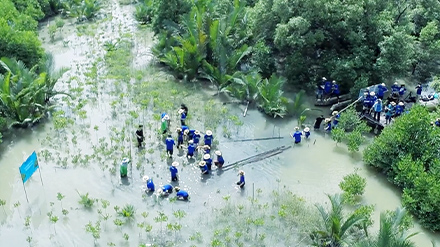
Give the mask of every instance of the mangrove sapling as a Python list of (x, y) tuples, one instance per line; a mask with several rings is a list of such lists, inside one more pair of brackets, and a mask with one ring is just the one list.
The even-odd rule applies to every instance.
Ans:
[(19, 208), (20, 204), (21, 205), (20, 201), (18, 201), (13, 204), (14, 209), (17, 209), (17, 211), (21, 219), (20, 209), (19, 211)]
[(2, 206), (3, 211), (6, 216), (5, 204), (6, 206), (6, 200), (0, 199), (0, 206)]
[(24, 224), (25, 228), (30, 228), (31, 218), (31, 216), (27, 216), (26, 215)]
[(97, 243), (97, 240), (100, 239), (101, 228), (100, 224), (101, 224), (100, 220), (99, 220), (93, 225), (91, 221), (89, 221), (89, 223), (85, 225), (85, 230), (86, 232), (91, 234), (94, 239), (94, 245), (98, 244)]
[(83, 205), (86, 208), (91, 208), (95, 202), (96, 200), (97, 199), (89, 198), (89, 193), (87, 193), (83, 195), (80, 194), (78, 190), (76, 190), (81, 199), (79, 202), (79, 204)]
[(47, 215), (49, 218), (49, 219), (53, 225), (54, 227), (54, 231), (56, 235), (56, 230), (55, 225), (58, 221), (59, 220), (58, 216), (52, 214), (54, 213), (51, 211), (47, 213)]
[(158, 214), (159, 215), (155, 217), (154, 220), (156, 223), (160, 223), (160, 235), (162, 238), (163, 234), (162, 236), (163, 228), (163, 223), (168, 221), (168, 217), (164, 212), (160, 212), (159, 210)]
[(122, 231), (122, 227), (124, 224), (125, 223), (121, 220), (117, 218), (118, 219), (114, 219), (113, 222), (117, 227), (120, 231)]
[(342, 196), (343, 196), (343, 201), (353, 205), (357, 203), (359, 201), (359, 197), (364, 193), (366, 185), (366, 179), (362, 177), (356, 173), (352, 173), (343, 177), (343, 181), (339, 182), (339, 186), (344, 192)]

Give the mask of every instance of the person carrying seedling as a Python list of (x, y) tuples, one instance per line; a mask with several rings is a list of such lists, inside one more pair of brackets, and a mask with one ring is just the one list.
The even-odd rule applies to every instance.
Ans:
[(162, 195), (167, 196), (173, 192), (173, 186), (169, 184), (165, 184), (167, 185), (163, 185), (161, 188)]
[(195, 145), (193, 140), (189, 140), (188, 143), (188, 148), (187, 157), (188, 159), (193, 157), (194, 155), (194, 153), (196, 149), (196, 145)]
[(178, 141), (177, 148), (181, 149), (179, 148), (181, 148), (184, 141), (184, 136), (183, 132), (181, 128), (177, 128), (176, 130), (178, 138)]
[(210, 154), (206, 154), (203, 156), (203, 160), (206, 164), (208, 168), (208, 170), (211, 170), (212, 166), (212, 160), (210, 156)]
[(302, 132), (300, 130), (299, 132), (299, 127), (295, 127), (295, 131), (292, 135), (291, 133), (292, 138), (294, 138), (295, 142), (295, 144), (299, 144), (301, 141)]
[(212, 131), (208, 130), (207, 130), (205, 135), (204, 136), (204, 144), (210, 146), (211, 148), (213, 138), (212, 133)]
[(201, 135), (200, 136), (200, 131), (196, 130), (195, 129), (193, 140), (195, 145), (198, 146), (198, 145), (200, 141)]
[(143, 129), (143, 125), (139, 125), (139, 126), (135, 133), (136, 133), (136, 135), (138, 143), (138, 147), (142, 147), (142, 143), (144, 140)]
[(171, 173), (171, 180), (173, 181), (177, 181), (178, 179), (177, 175), (178, 171), (177, 166), (179, 166), (179, 162), (175, 161), (176, 162), (173, 162), (169, 169)]
[(307, 127), (306, 128), (305, 127), (303, 131), (306, 138), (309, 139), (311, 132), (310, 134), (310, 129), (311, 128)]
[(245, 174), (243, 170), (240, 170), (238, 174), (240, 176), (240, 180), (236, 183), (240, 188), (244, 188), (245, 182), (245, 176), (244, 176)]
[(183, 109), (179, 109), (178, 112), (178, 114), (180, 114), (181, 125), (183, 125), (181, 126), (185, 125), (186, 115), (184, 110)]
[(168, 157), (171, 157), (173, 154), (173, 148), (175, 144), (175, 142), (171, 135), (167, 135), (169, 136), (167, 137), (165, 143), (166, 141), (166, 148)]
[(155, 190), (155, 186), (153, 182), (153, 179), (148, 177), (149, 176), (144, 176), (143, 179), (144, 183), (145, 181), (147, 186), (146, 192), (151, 192), (149, 191), (154, 192)]
[(165, 113), (164, 113), (165, 115), (161, 114), (164, 116), (161, 119), (161, 128), (162, 134), (165, 134), (168, 130), (169, 129), (170, 117)]
[(127, 169), (128, 165), (130, 162), (131, 161), (127, 158), (123, 158), (123, 159), (120, 166), (120, 174), (121, 178), (126, 177), (127, 177)]
[(209, 171), (208, 166), (207, 166), (205, 161), (200, 161), (199, 164), (199, 168), (201, 169), (201, 173), (202, 175), (207, 174), (209, 174)]
[(221, 169), (225, 161), (224, 161), (221, 151), (217, 150), (216, 152), (215, 150), (215, 153), (217, 157), (218, 158), (214, 161), (214, 165), (217, 166), (218, 169)]
[(177, 192), (176, 195), (177, 199), (182, 200), (188, 200), (189, 195), (188, 194), (186, 191), (182, 190), (181, 191), (179, 187), (175, 187), (175, 191)]

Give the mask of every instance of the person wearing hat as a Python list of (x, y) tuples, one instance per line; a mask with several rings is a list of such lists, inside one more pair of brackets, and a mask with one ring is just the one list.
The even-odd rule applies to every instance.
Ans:
[(380, 116), (383, 108), (382, 101), (380, 98), (378, 99), (377, 99), (372, 108), (374, 110), (374, 114), (373, 118), (379, 122), (380, 122)]
[(161, 190), (163, 195), (167, 196), (173, 192), (173, 186), (169, 184), (165, 184), (167, 185), (164, 185), (160, 188), (163, 190)]
[(392, 85), (391, 89), (393, 94), (394, 93), (397, 93), (398, 95), (400, 88), (401, 87), (399, 87), (397, 82), (396, 82)]
[(177, 148), (181, 149), (179, 148), (181, 148), (184, 141), (184, 134), (181, 128), (177, 128), (176, 130), (178, 137), (178, 139)]
[(153, 191), (151, 192), (155, 191), (155, 186), (152, 178), (147, 177), (149, 176), (144, 176), (143, 179), (144, 183), (145, 181), (147, 185), (147, 188), (146, 192)]
[(391, 102), (390, 102), (388, 106), (386, 108), (385, 119), (386, 117), (386, 124), (392, 123), (391, 122), (391, 120), (393, 116), (394, 116), (396, 103), (393, 101)]
[(235, 184), (239, 185), (240, 188), (244, 188), (245, 182), (245, 178), (244, 174), (245, 175), (244, 171), (240, 170), (238, 174), (240, 176), (240, 180)]
[(435, 126), (440, 127), (440, 118), (437, 118), (434, 124)]
[(171, 173), (171, 180), (173, 181), (177, 181), (178, 179), (177, 175), (178, 171), (177, 166), (179, 166), (179, 164), (176, 160), (175, 162), (173, 162), (169, 169)]
[(388, 90), (385, 84), (386, 83), (380, 83), (382, 84), (378, 85), (377, 97), (380, 99), (383, 99), (384, 97), (385, 92), (389, 91)]
[(303, 131), (306, 138), (309, 139), (311, 133), (310, 132), (310, 128), (309, 127), (305, 127)]
[(203, 154), (210, 154), (210, 146), (206, 145), (202, 145), (204, 146), (199, 146), (198, 148), (203, 150)]
[(169, 136), (167, 137), (165, 142), (166, 144), (167, 155), (170, 157), (173, 155), (173, 150), (175, 143), (175, 142), (171, 135), (167, 135)]
[(177, 192), (176, 195), (177, 199), (182, 200), (188, 200), (189, 195), (188, 194), (186, 191), (182, 190), (181, 191), (179, 187), (175, 187), (175, 191)]
[(326, 80), (328, 80), (324, 77), (322, 77), (322, 81), (320, 85), (318, 82), (316, 94), (316, 98), (318, 101), (322, 101), (323, 96), (324, 92), (324, 86)]
[(184, 133), (183, 137), (184, 135), (184, 138), (185, 142), (189, 141), (189, 129), (185, 129)]
[(126, 177), (127, 177), (127, 171), (129, 162), (130, 164), (130, 159), (126, 158), (123, 158), (123, 159), (120, 166), (120, 174), (121, 178)]
[(338, 111), (334, 111), (332, 112), (333, 120), (333, 128), (336, 128), (339, 122), (340, 115)]
[(200, 131), (196, 130), (195, 130), (194, 134), (193, 139), (195, 145), (198, 146), (198, 145), (200, 141), (201, 135), (200, 136)]
[(188, 146), (187, 157), (189, 159), (193, 157), (194, 155), (195, 149), (196, 151), (196, 145), (195, 145), (193, 140), (189, 140), (188, 142)]
[(327, 99), (331, 96), (332, 90), (332, 82), (328, 80), (324, 83), (324, 93), (325, 99)]
[(404, 84), (401, 84), (401, 87), (399, 89), (399, 96), (402, 97), (403, 97), (406, 92), (406, 89)]
[(185, 125), (186, 115), (184, 110), (183, 109), (179, 109), (178, 112), (180, 115), (181, 124), (182, 126)]
[(369, 107), (368, 111), (370, 111), (377, 99), (376, 93), (374, 92), (370, 92), (369, 96), (370, 95)]
[(199, 163), (199, 167), (201, 170), (201, 174), (209, 174), (209, 171), (208, 166), (207, 166), (205, 161), (200, 161)]
[(303, 132), (299, 131), (299, 127), (295, 127), (295, 131), (292, 135), (291, 133), (292, 138), (294, 138), (295, 142), (295, 144), (297, 144), (301, 142), (301, 139), (302, 133)]
[(323, 115), (320, 116), (315, 119), (314, 125), (314, 129), (316, 130), (320, 129), (320, 127), (323, 120), (324, 122), (325, 118), (324, 119)]
[(182, 103), (180, 109), (184, 110), (185, 115), (187, 116), (188, 114), (188, 109), (186, 105)]
[(323, 129), (326, 131), (331, 132), (332, 128), (331, 122), (331, 118), (327, 118), (325, 119), (326, 127)]
[(163, 117), (161, 119), (161, 126), (162, 134), (165, 134), (168, 130), (170, 121), (170, 117), (165, 113), (162, 113)]
[(371, 99), (369, 94), (368, 92), (364, 92), (363, 103), (362, 114), (364, 114), (368, 112), (370, 104)]
[(338, 98), (339, 100), (340, 91), (339, 87), (335, 80), (333, 80), (332, 83), (332, 94)]
[(208, 170), (211, 170), (212, 166), (212, 160), (210, 154), (204, 154), (203, 159), (203, 160), (206, 164), (208, 168)]
[(212, 144), (213, 139), (212, 132), (213, 131), (207, 130), (205, 135), (204, 136), (204, 144), (209, 146), (213, 145)]
[(188, 132), (187, 137), (188, 135), (188, 141), (193, 139), (195, 133), (195, 129), (189, 129)]
[(399, 102), (395, 108), (395, 117), (397, 117), (401, 115), (403, 113), (404, 109), (404, 104), (401, 100), (401, 102)]
[(221, 169), (224, 163), (224, 161), (221, 151), (217, 150), (216, 152), (215, 150), (215, 153), (217, 157), (218, 158), (214, 161), (214, 165), (217, 166), (218, 169)]
[(423, 88), (421, 84), (418, 84), (415, 89), (416, 89), (416, 93), (420, 99), (421, 95)]
[(139, 125), (139, 126), (135, 133), (136, 135), (136, 136), (138, 143), (138, 147), (142, 147), (142, 142), (144, 141), (143, 126), (144, 125)]

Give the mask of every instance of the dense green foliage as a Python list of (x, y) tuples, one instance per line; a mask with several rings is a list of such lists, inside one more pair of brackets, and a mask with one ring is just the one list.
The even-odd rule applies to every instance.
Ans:
[(410, 212), (419, 219), (422, 225), (432, 230), (440, 230), (440, 200), (438, 196), (440, 189), (439, 178), (440, 158), (438, 150), (440, 150), (440, 128), (433, 127), (431, 123), (435, 118), (423, 106), (415, 106), (406, 114), (397, 119), (394, 124), (386, 128), (364, 152), (364, 159), (368, 165), (375, 167), (387, 175), (389, 180), (403, 189), (403, 203)]
[(352, 204), (356, 203), (357, 199), (357, 197), (361, 196), (364, 192), (366, 184), (366, 179), (362, 177), (356, 173), (352, 173), (343, 177), (343, 181), (339, 182), (339, 187), (344, 191), (343, 196), (344, 201), (348, 202), (348, 203)]
[(102, 3), (101, 0), (61, 0), (62, 12), (65, 15), (78, 18), (78, 20), (82, 20), (89, 19), (93, 18), (102, 7)]

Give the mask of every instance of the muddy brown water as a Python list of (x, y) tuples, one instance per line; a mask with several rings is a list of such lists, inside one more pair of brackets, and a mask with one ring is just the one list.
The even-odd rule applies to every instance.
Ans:
[[(147, 218), (148, 223), (153, 225), (153, 238), (160, 237), (160, 225), (152, 220), (162, 210), (171, 220), (173, 211), (180, 209), (188, 214), (182, 221), (183, 227), (177, 246), (188, 246), (195, 244), (185, 240), (194, 232), (213, 228), (211, 210), (223, 203), (222, 197), (230, 195), (231, 201), (240, 202), (254, 196), (253, 185), (267, 194), (273, 190), (288, 188), (312, 204), (327, 202), (326, 194), (341, 193), (338, 185), (343, 176), (358, 170), (359, 174), (367, 178), (367, 186), (363, 199), (363, 203), (375, 205), (373, 230), (378, 230), (379, 213), (401, 206), (400, 191), (388, 183), (384, 177), (364, 167), (360, 153), (350, 154), (342, 143), (337, 147), (329, 136), (321, 131), (312, 131), (311, 138), (276, 156), (257, 162), (245, 165), (241, 168), (246, 171), (247, 184), (243, 191), (235, 187), (238, 178), (235, 170), (221, 172), (215, 171), (208, 177), (201, 177), (199, 169), (187, 161), (182, 152), (175, 151), (174, 159), (180, 162), (178, 185), (188, 191), (191, 196), (190, 202), (172, 202), (168, 198), (161, 200), (143, 193), (144, 185), (141, 178), (143, 174), (133, 166), (130, 170), (128, 179), (121, 181), (118, 177), (100, 169), (98, 164), (90, 164), (86, 167), (74, 167), (70, 164), (65, 170), (54, 162), (40, 160), (42, 185), (38, 171), (25, 185), (29, 200), (27, 204), (18, 168), (31, 152), (48, 148), (43, 141), (47, 136), (55, 137), (59, 135), (50, 121), (30, 129), (17, 131), (2, 144), (2, 154), (0, 158), (0, 198), (6, 199), (6, 214), (0, 209), (0, 246), (27, 246), (26, 238), (31, 235), (33, 246), (94, 246), (93, 237), (84, 231), (86, 223), (98, 220), (97, 205), (89, 211), (78, 204), (79, 197), (77, 191), (83, 194), (89, 192), (91, 197), (108, 200), (111, 206), (105, 210), (113, 216), (102, 225), (101, 237), (97, 242), (97, 246), (106, 246), (110, 241), (119, 246), (136, 246), (140, 243), (158, 242), (144, 234), (140, 236), (135, 223), (126, 225), (121, 229), (114, 227), (114, 205), (122, 206), (128, 203), (134, 205), (137, 210), (136, 218), (139, 223), (143, 211), (151, 213)], [(289, 135), (298, 122), (294, 119), (270, 119), (254, 109), (249, 110), (246, 117), (242, 117), (243, 106), (228, 105), (232, 113), (236, 113), (245, 124), (240, 127), (230, 124), (229, 128), (235, 140), (281, 136), (283, 139), (247, 142), (233, 142), (214, 133), (227, 164), (280, 146), (294, 145)], [(53, 51), (56, 67), (70, 67), (67, 77), (83, 71), (82, 65), (103, 52), (90, 37), (83, 36), (79, 38), (74, 34), (74, 24), (70, 23), (63, 33), (65, 39), (69, 40), (69, 47), (64, 47), (61, 41), (45, 44), (46, 50)], [(106, 96), (104, 91), (97, 104), (89, 103), (86, 107), (89, 116), (80, 122), (87, 126), (79, 127), (78, 145), (84, 154), (92, 154), (91, 147), (100, 138), (110, 135), (109, 126), (123, 126), (124, 115), (112, 121), (109, 104), (111, 97)], [(156, 186), (170, 181), (168, 167), (170, 160), (161, 161), (160, 156), (164, 151), (160, 141), (154, 138), (148, 138), (147, 145), (158, 149), (150, 157), (157, 164), (144, 163), (145, 175), (153, 176)], [(133, 6), (115, 6), (110, 24), (102, 23), (99, 30), (114, 30), (116, 25), (126, 31), (136, 31), (136, 25), (131, 16)], [(134, 63), (140, 68), (147, 65), (151, 58), (150, 49), (153, 42), (150, 33), (136, 41)], [(417, 223), (413, 230), (421, 233), (411, 239), (420, 247), (430, 246), (431, 238), (440, 244), (440, 237), (422, 229)], [(66, 140), (60, 141), (54, 151), (75, 153), (70, 143), (71, 135)], [(61, 214), (61, 205), (56, 196), (59, 191), (65, 196), (62, 207), (70, 211), (66, 218)], [(140, 152), (127, 141), (124, 145), (136, 160)], [(61, 219), (55, 224), (51, 224), (46, 214), (51, 211)], [(26, 229), (24, 222), (27, 216), (31, 216), (31, 225)], [(43, 27), (39, 34), (47, 39), (47, 30)], [(208, 98), (213, 92), (200, 92), (201, 97)], [(130, 237), (128, 242), (121, 237), (126, 232)], [(315, 117), (311, 114), (306, 122), (310, 124)], [(210, 240), (206, 238), (204, 244), (196, 246), (208, 246)], [(93, 129), (94, 125), (100, 126), (98, 132)], [(15, 202), (20, 202), (21, 206), (13, 207)], [(68, 113), (68, 107), (62, 107)], [(67, 86), (60, 84), (61, 89)]]

